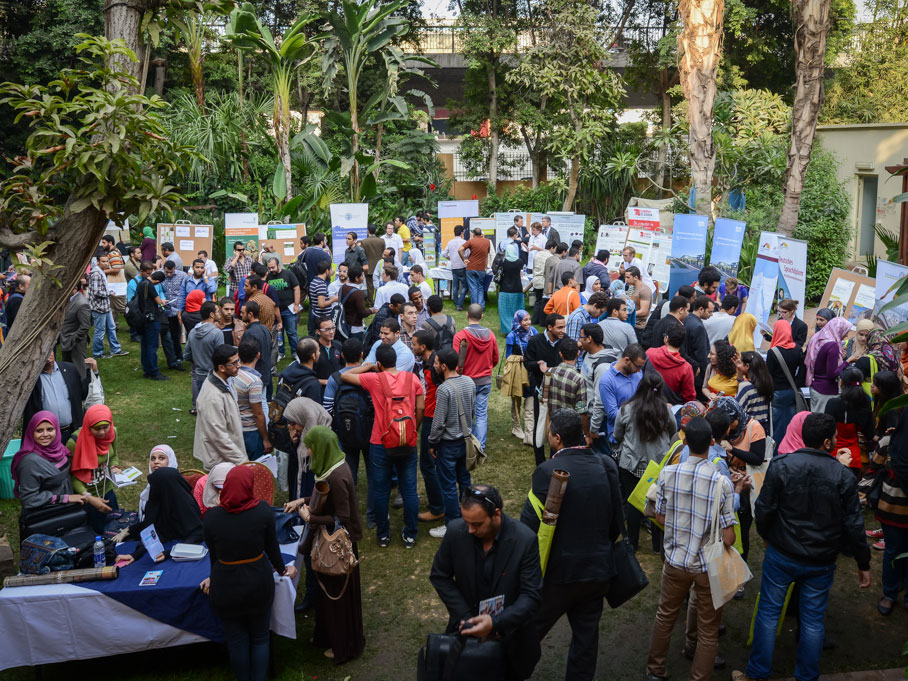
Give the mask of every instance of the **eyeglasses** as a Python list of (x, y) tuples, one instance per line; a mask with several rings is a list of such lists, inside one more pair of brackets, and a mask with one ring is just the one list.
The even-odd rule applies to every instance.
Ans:
[(237, 366), (241, 363), (239, 357), (238, 359), (228, 362), (225, 363), (225, 366)]
[(319, 328), (319, 331), (328, 332), (332, 332), (336, 330), (336, 326), (333, 326), (329, 327), (323, 327)]
[(487, 496), (484, 491), (477, 489), (471, 486), (466, 488), (463, 492), (461, 499), (465, 499), (469, 497), (474, 498), (487, 505), (487, 509), (491, 509), (492, 512), (500, 507), (499, 505)]

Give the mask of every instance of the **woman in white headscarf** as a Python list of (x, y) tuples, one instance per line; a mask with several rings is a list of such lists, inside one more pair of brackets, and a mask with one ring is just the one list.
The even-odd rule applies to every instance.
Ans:
[(235, 467), (235, 464), (227, 462), (221, 462), (212, 467), (211, 471), (205, 476), (198, 480), (193, 491), (193, 495), (199, 506), (203, 517), (206, 511), (219, 505), (220, 503), (220, 495), (226, 478), (229, 471)]
[[(159, 468), (167, 467), (177, 469), (178, 465), (177, 459), (173, 450), (169, 445), (161, 444), (152, 448), (149, 455), (148, 473), (149, 475)], [(139, 517), (140, 521), (144, 519), (145, 509), (150, 493), (150, 485), (146, 485), (145, 489), (141, 492), (139, 500)]]

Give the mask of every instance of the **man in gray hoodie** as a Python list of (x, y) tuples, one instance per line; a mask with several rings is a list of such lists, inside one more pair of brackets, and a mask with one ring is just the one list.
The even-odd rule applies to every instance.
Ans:
[(214, 323), (215, 314), (218, 306), (212, 301), (205, 301), (200, 308), (201, 322), (189, 332), (183, 356), (184, 361), (191, 362), (192, 394), (193, 407), (190, 413), (197, 414), (196, 403), (199, 392), (206, 378), (213, 368), (212, 361), (212, 356), (216, 348), (223, 343), (224, 334)]

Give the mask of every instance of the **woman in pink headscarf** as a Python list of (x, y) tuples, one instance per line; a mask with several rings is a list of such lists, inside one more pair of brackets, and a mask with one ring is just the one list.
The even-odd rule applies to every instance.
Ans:
[(856, 357), (845, 359), (843, 341), (854, 328), (852, 323), (842, 317), (834, 317), (808, 341), (805, 363), (807, 371), (806, 382), (810, 388), (811, 398), (811, 412), (824, 413), (827, 402), (839, 393), (838, 379), (841, 371), (852, 362), (856, 361)]

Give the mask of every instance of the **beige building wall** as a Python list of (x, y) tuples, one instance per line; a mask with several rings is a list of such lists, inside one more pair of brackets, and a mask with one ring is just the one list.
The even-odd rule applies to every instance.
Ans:
[(881, 124), (818, 125), (817, 134), (823, 148), (835, 154), (839, 161), (838, 178), (843, 182), (851, 198), (850, 224), (854, 231), (849, 255), (854, 264), (865, 264), (869, 252), (885, 258), (885, 248), (880, 240), (872, 231), (872, 223), (878, 223), (898, 236), (901, 204), (891, 204), (891, 199), (902, 192), (902, 177), (888, 174), (885, 167), (902, 164), (908, 156), (908, 123), (879, 123)]

